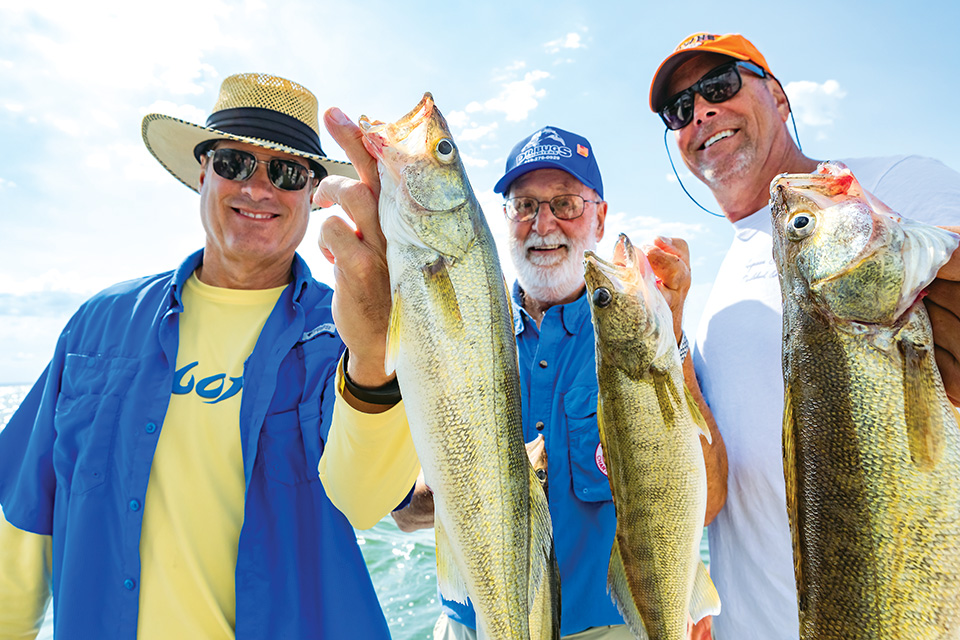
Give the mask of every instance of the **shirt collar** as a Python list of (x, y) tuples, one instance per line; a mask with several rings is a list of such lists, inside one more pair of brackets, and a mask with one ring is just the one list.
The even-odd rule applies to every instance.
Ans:
[[(182, 311), (182, 292), (187, 280), (202, 263), (203, 248), (187, 257), (175, 271), (173, 276), (172, 289), (173, 304), (177, 309)], [(299, 302), (312, 277), (309, 267), (299, 254), (295, 253), (292, 265), (293, 281), (294, 285), (293, 294), (294, 301)]]
[[(557, 305), (547, 310), (549, 314), (555, 309), (560, 315), (561, 323), (568, 334), (573, 335), (577, 334), (589, 316), (585, 292), (585, 288), (579, 297), (572, 302), (562, 305)], [(522, 302), (524, 293), (518, 282), (514, 282), (512, 293), (512, 302), (514, 310), (514, 327), (515, 335), (519, 335), (524, 330), (526, 321), (533, 322), (531, 317), (522, 306)]]

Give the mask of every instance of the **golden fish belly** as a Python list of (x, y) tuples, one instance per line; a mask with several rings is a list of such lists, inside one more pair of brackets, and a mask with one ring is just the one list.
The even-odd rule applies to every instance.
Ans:
[(606, 367), (601, 363), (599, 370), (603, 445), (617, 518), (615, 546), (619, 548), (634, 604), (651, 639), (679, 640), (686, 637), (687, 610), (699, 558), (698, 550), (706, 504), (706, 478), (698, 431), (686, 405), (680, 373), (662, 374), (658, 382), (649, 376), (639, 381), (631, 380), (614, 367)]
[(434, 492), (436, 521), (448, 539), (461, 577), (472, 596), (480, 624), (491, 638), (527, 638), (528, 563), (530, 540), (529, 466), (522, 441), (518, 372), (510, 313), (500, 270), (486, 268), (491, 259), (480, 241), (460, 260), (446, 268), (458, 309), (438, 308), (451, 292), (439, 296), (421, 267), (437, 257), (413, 247), (394, 248), (390, 268), (400, 270), (397, 280), (401, 319), (397, 371), (413, 437), (427, 483)]
[[(912, 364), (904, 357), (904, 340), (921, 344), (929, 338), (929, 325), (921, 307), (913, 312), (921, 314), (894, 341), (873, 341), (818, 322), (798, 311), (785, 321), (784, 368), (787, 387), (784, 429), (784, 456), (787, 496), (797, 574), (801, 635), (804, 640), (960, 639), (960, 433), (955, 412), (944, 397), (930, 351)], [(911, 442), (911, 428), (915, 434), (918, 420), (939, 437), (928, 460), (916, 452), (934, 441)]]

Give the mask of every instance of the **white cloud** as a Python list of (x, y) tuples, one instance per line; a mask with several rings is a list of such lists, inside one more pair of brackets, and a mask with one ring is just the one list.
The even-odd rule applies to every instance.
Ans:
[(564, 37), (545, 43), (543, 48), (549, 53), (556, 53), (563, 49), (578, 49), (586, 46), (581, 41), (581, 36), (577, 33), (567, 33)]
[(469, 123), (469, 117), (465, 111), (451, 111), (444, 116), (448, 124), (452, 127), (466, 127)]
[(457, 139), (463, 141), (473, 141), (483, 138), (487, 136), (498, 128), (498, 124), (496, 122), (484, 126), (480, 126), (475, 123), (470, 123), (470, 128), (463, 130), (457, 137)]
[(483, 102), (483, 108), (487, 111), (500, 112), (506, 115), (506, 121), (517, 122), (525, 120), (530, 112), (538, 106), (539, 100), (546, 95), (546, 89), (537, 89), (535, 85), (538, 81), (551, 77), (550, 73), (540, 70), (535, 70), (525, 74), (522, 80), (511, 81), (506, 83), (497, 97)]
[(14, 188), (18, 185), (12, 181), (0, 178), (0, 189)]
[[(489, 163), (487, 160), (466, 155), (461, 153), (461, 159), (465, 166), (481, 168), (486, 167)], [(2, 186), (1, 182), (0, 186)]]
[(19, 113), (23, 111), (25, 107), (21, 104), (15, 103), (5, 103), (4, 106), (7, 110), (15, 113)]
[(821, 84), (811, 81), (796, 81), (788, 83), (784, 88), (789, 97), (795, 117), (799, 124), (815, 127), (831, 125), (837, 117), (839, 112), (840, 101), (845, 97), (846, 93), (835, 80), (828, 80)]

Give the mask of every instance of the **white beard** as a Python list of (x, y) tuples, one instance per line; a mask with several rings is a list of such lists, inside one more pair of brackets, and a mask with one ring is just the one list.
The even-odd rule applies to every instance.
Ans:
[[(558, 229), (545, 236), (541, 236), (532, 229), (523, 243), (511, 236), (510, 247), (511, 257), (517, 272), (517, 279), (524, 293), (540, 303), (556, 304), (577, 292), (584, 284), (583, 252), (596, 249), (596, 239), (591, 235), (580, 239), (570, 238)], [(565, 253), (561, 251), (559, 256), (550, 255), (546, 256), (533, 252), (528, 252), (529, 247), (566, 244)]]

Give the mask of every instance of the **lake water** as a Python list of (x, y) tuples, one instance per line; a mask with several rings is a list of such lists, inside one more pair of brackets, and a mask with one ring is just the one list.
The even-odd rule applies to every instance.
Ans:
[[(432, 638), (432, 626), (441, 612), (436, 589), (436, 573), (433, 530), (424, 530), (409, 534), (399, 531), (389, 516), (368, 531), (357, 531), (357, 538), (393, 637), (397, 640), (420, 640)], [(30, 388), (25, 385), (0, 385), (0, 431), (4, 427)], [(49, 640), (53, 637), (51, 612), (48, 608), (47, 616), (37, 640)], [(700, 553), (706, 561), (706, 535), (704, 535)]]

